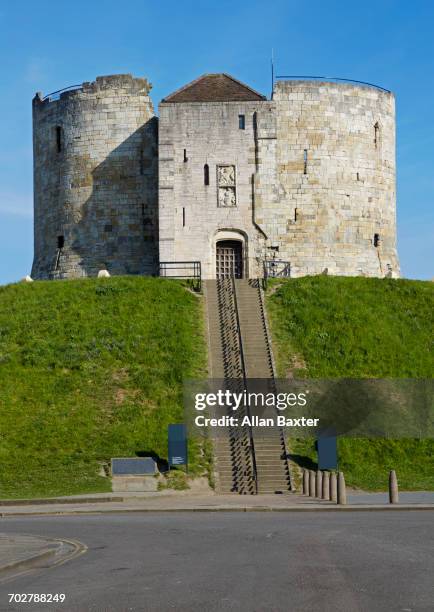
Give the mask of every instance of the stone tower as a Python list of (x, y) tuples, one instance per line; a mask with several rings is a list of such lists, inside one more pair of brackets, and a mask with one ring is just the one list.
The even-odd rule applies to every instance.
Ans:
[(258, 162), (254, 180), (255, 219), (267, 237), (267, 250), (272, 249), (278, 257), (290, 261), (292, 277), (320, 273), (325, 270), (334, 275), (399, 276), (399, 265), (396, 247), (395, 129), (395, 101), (392, 93), (377, 87), (343, 82), (277, 81), (269, 110), (257, 114), (256, 146)]
[(93, 83), (83, 83), (80, 87), (44, 98), (38, 93), (33, 100), (34, 178), (34, 232), (35, 250), (32, 276), (37, 279), (95, 276), (99, 270), (105, 268), (114, 274), (151, 274), (156, 272), (158, 246), (157, 191), (157, 122), (148, 93), (151, 87), (147, 80), (126, 75), (99, 77)]

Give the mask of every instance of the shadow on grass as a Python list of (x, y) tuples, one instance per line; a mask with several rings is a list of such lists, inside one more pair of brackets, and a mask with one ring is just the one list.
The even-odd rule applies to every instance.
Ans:
[(162, 458), (156, 453), (153, 451), (144, 450), (142, 451), (137, 451), (135, 456), (142, 457), (150, 457), (156, 462), (158, 469), (159, 473), (164, 473), (169, 471), (169, 467), (167, 459)]
[(288, 453), (288, 458), (298, 465), (302, 468), (303, 468), (316, 471), (318, 468), (318, 464), (315, 462), (309, 457), (297, 454), (292, 454)]

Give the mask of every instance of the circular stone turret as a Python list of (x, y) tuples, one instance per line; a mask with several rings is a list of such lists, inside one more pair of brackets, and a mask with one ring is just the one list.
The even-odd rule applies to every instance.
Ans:
[(279, 249), (279, 258), (290, 261), (293, 276), (326, 272), (340, 275), (399, 276), (399, 266), (396, 248), (395, 139), (395, 101), (392, 93), (377, 87), (344, 83), (289, 80), (276, 82), (273, 98), (276, 120), (276, 182), (281, 188), (279, 203), (273, 204), (272, 215), (263, 226), (269, 238), (270, 248)]
[(35, 250), (32, 277), (38, 279), (96, 276), (101, 269), (106, 269), (111, 274), (152, 274), (157, 269), (157, 129), (152, 103), (148, 94), (151, 88), (147, 80), (126, 75), (97, 77), (95, 82), (83, 84), (78, 88), (45, 98), (38, 93), (33, 100)]

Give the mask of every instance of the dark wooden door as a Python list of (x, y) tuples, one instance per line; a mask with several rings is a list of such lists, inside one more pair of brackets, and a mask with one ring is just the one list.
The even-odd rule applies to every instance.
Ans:
[(230, 278), (233, 274), (235, 278), (243, 278), (243, 262), (242, 243), (236, 240), (218, 241), (216, 248), (216, 279)]

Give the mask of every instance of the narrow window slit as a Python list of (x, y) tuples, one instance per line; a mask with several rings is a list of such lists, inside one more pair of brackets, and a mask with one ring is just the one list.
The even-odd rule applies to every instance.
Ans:
[(245, 130), (245, 115), (240, 115), (238, 116), (239, 122), (239, 129), (244, 130)]
[(307, 172), (308, 154), (308, 150), (306, 149), (304, 149), (304, 170), (303, 172), (306, 176)]
[(208, 186), (209, 184), (209, 168), (208, 164), (205, 164), (204, 167), (204, 185)]
[(379, 142), (380, 132), (380, 128), (378, 122), (374, 124), (374, 140), (375, 148), (378, 148)]
[(183, 227), (185, 227), (185, 223), (186, 219), (185, 214), (185, 207), (183, 207), (182, 210), (182, 223)]
[(183, 151), (183, 161), (186, 162), (188, 161), (187, 152), (187, 151), (185, 148)]
[(56, 126), (56, 145), (57, 151), (58, 153), (62, 151), (62, 127), (60, 126)]
[(380, 244), (380, 235), (377, 233), (374, 234), (374, 239), (373, 241), (374, 247), (378, 248)]
[(55, 264), (54, 269), (56, 271), (59, 269), (60, 259), (63, 247), (64, 247), (64, 237), (65, 236), (61, 235), (57, 237), (57, 251)]

